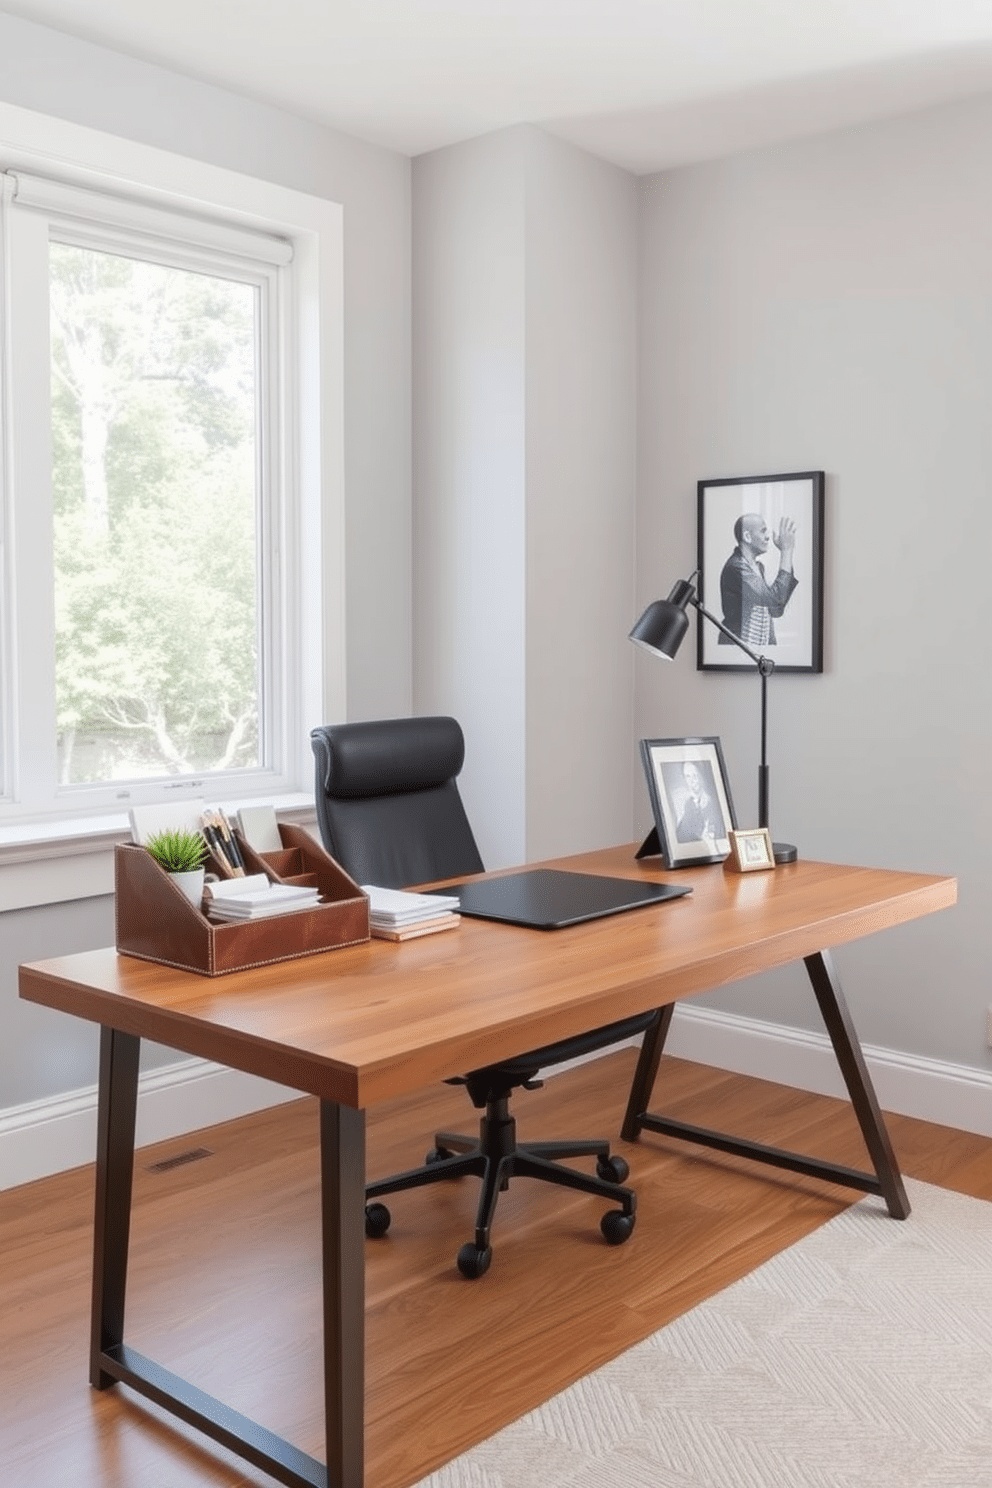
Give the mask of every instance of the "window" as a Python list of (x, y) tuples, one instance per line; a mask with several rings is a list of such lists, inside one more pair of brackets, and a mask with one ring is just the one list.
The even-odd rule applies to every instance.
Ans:
[(261, 520), (269, 503), (257, 456), (263, 408), (257, 374), (262, 344), (264, 285), (52, 239), (49, 250), (57, 780), (62, 791), (84, 784), (255, 770), (265, 762), (266, 740), (261, 724), (269, 683), (261, 663)]
[(3, 175), (3, 357), (0, 374), (5, 396), (0, 588), (0, 823), (88, 817), (183, 792), (221, 800), (309, 789), (308, 724), (321, 717), (322, 659), (310, 633), (319, 629), (320, 493), (309, 452), (300, 446), (308, 381), (296, 317), (301, 295), (293, 236), (204, 213), (39, 177), (16, 167)]

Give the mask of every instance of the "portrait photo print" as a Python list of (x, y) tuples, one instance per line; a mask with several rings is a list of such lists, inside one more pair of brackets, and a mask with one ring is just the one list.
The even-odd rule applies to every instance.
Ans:
[(727, 857), (731, 848), (729, 833), (737, 827), (719, 738), (701, 738), (641, 740), (641, 753), (647, 779), (661, 856), (669, 868), (719, 862)]
[[(700, 601), (754, 653), (773, 659), (776, 671), (822, 672), (824, 472), (815, 472), (722, 479), (698, 482), (698, 560)], [(701, 670), (733, 670), (753, 668), (754, 662), (727, 637), (700, 619), (697, 623), (697, 667)]]
[(768, 828), (758, 828), (733, 831), (730, 834), (730, 864), (737, 872), (744, 873), (774, 869), (775, 865), (774, 851)]

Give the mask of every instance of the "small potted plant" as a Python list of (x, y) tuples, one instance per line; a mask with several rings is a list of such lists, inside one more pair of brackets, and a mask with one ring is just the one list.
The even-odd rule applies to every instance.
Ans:
[(207, 842), (201, 832), (181, 828), (172, 830), (165, 830), (150, 837), (145, 844), (147, 850), (165, 871), (169, 873), (190, 902), (199, 907), (203, 894), (205, 870), (204, 863), (209, 851)]

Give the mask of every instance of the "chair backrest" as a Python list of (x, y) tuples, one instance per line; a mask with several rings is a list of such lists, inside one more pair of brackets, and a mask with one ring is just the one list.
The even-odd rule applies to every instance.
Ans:
[(323, 726), (310, 732), (316, 763), (316, 806), (321, 835), (327, 850), (358, 883), (397, 888), (483, 871), (483, 865), (455, 782), (464, 761), (464, 737), (457, 720), (447, 717), (419, 717)]

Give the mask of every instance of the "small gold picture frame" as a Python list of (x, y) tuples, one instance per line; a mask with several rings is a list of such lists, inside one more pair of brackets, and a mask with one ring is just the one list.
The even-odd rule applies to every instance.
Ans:
[(775, 865), (773, 849), (768, 828), (733, 830), (729, 831), (730, 855), (723, 866), (729, 871), (743, 873), (773, 869)]

